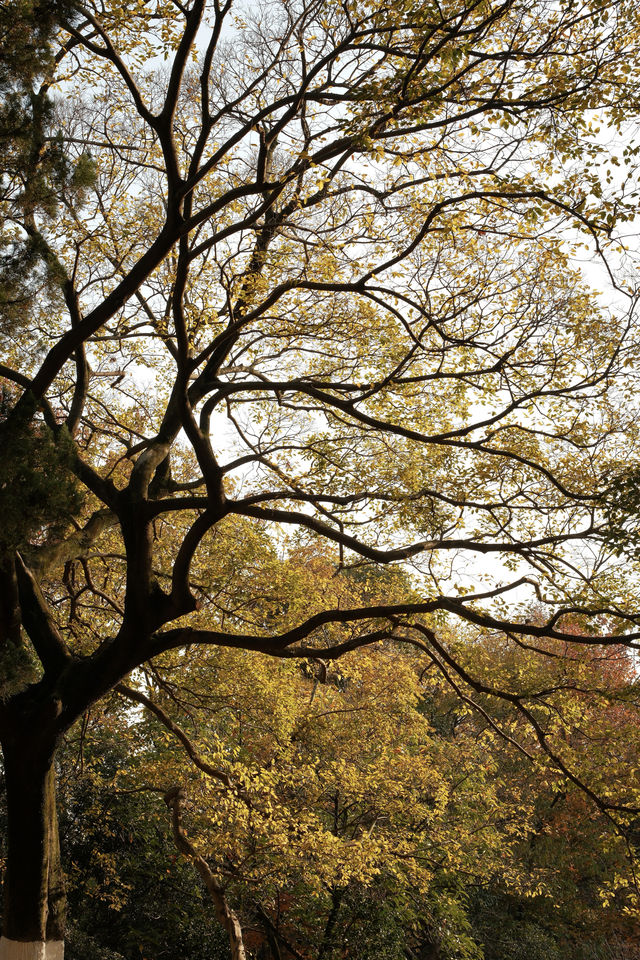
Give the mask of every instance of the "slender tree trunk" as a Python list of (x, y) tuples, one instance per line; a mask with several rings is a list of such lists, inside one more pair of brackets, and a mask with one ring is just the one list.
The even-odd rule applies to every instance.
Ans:
[(182, 854), (191, 860), (204, 882), (214, 907), (217, 919), (226, 931), (228, 937), (232, 960), (247, 960), (245, 951), (242, 927), (238, 917), (227, 901), (224, 888), (213, 873), (204, 858), (200, 856), (187, 837), (181, 823), (181, 802), (184, 796), (183, 790), (175, 787), (165, 795), (165, 801), (171, 812), (172, 826), (175, 844)]
[(3, 743), (8, 815), (7, 864), (4, 886), (4, 911), (3, 934), (0, 944), (0, 960), (62, 960), (64, 951), (65, 891), (61, 866), (55, 796), (55, 775), (53, 763), (54, 746), (38, 742), (26, 732), (25, 736), (17, 736)]
[(326, 923), (322, 941), (317, 956), (317, 960), (322, 960), (330, 950), (332, 946), (332, 939), (338, 915), (344, 894), (344, 889), (334, 887), (331, 892), (331, 899), (332, 905)]

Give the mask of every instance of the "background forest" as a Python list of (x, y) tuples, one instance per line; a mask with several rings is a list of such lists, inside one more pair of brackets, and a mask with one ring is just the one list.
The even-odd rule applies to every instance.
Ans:
[(640, 953), (637, 849), (640, 842), (638, 547), (640, 543), (637, 243), (640, 10), (631, 0), (251, 0), (4, 0), (0, 5), (0, 729), (3, 792), (1, 960), (286, 960), (630, 960)]
[[(628, 840), (612, 835), (611, 825), (577, 789), (568, 787), (546, 766), (517, 753), (435, 676), (421, 676), (414, 656), (390, 647), (382, 654), (346, 657), (322, 685), (297, 664), (269, 664), (242, 653), (218, 651), (197, 667), (198, 674), (225, 678), (202, 701), (196, 698), (197, 678), (190, 676), (190, 693), (179, 706), (171, 679), (175, 666), (163, 665), (164, 692), (157, 676), (148, 680), (157, 701), (197, 737), (199, 757), (217, 769), (196, 771), (181, 757), (158, 716), (123, 719), (123, 704), (109, 703), (67, 746), (60, 781), (65, 813), (61, 828), (68, 843), (70, 898), (77, 923), (69, 932), (68, 957), (178, 957), (208, 960), (232, 956), (212, 902), (198, 884), (192, 864), (178, 854), (163, 794), (169, 783), (185, 787), (184, 814), (191, 841), (224, 881), (225, 893), (242, 917), (247, 957), (357, 957), (363, 960), (462, 957), (502, 960), (626, 960), (637, 956), (640, 939)], [(589, 702), (573, 717), (575, 750), (612, 749)], [(597, 665), (615, 697), (629, 680), (627, 658), (618, 652)], [(619, 707), (615, 721), (617, 736), (635, 738), (634, 713)], [(532, 736), (508, 727), (522, 748), (536, 752)], [(576, 666), (575, 676), (593, 673), (593, 661)], [(532, 668), (529, 657), (511, 669)]]

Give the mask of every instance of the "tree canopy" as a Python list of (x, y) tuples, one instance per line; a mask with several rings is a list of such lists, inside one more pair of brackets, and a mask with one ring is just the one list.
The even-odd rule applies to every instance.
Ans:
[[(174, 654), (189, 665), (195, 645), (306, 659), (318, 670), (357, 648), (404, 644), (475, 710), (509, 738), (509, 723), (527, 720), (540, 752), (624, 832), (638, 812), (638, 770), (619, 747), (624, 783), (585, 761), (565, 732), (582, 718), (582, 689), (600, 696), (599, 737), (616, 728), (608, 684), (589, 685), (591, 658), (636, 648), (639, 635), (630, 559), (635, 542), (637, 411), (633, 400), (638, 354), (634, 290), (619, 230), (635, 215), (637, 146), (625, 135), (637, 115), (638, 21), (634, 4), (616, 0), (451, 0), (444, 3), (287, 0), (237, 6), (230, 0), (91, 0), (66, 4), (18, 4), (15, 25), (3, 10), (0, 28), (7, 40), (0, 85), (6, 106), (0, 116), (3, 378), (2, 437), (11, 459), (0, 475), (0, 504), (8, 522), (1, 544), (0, 617), (4, 690), (0, 710), (9, 817), (3, 960), (14, 960), (11, 943), (48, 943), (46, 958), (56, 960), (65, 931), (51, 764), (62, 735), (97, 701), (143, 664)], [(567, 662), (565, 679), (547, 684), (523, 665), (522, 655)], [(578, 261), (596, 256), (610, 285), (608, 299), (592, 290)], [(38, 59), (34, 69), (17, 52), (25, 36)], [(626, 677), (626, 710), (636, 709), (633, 677)], [(603, 131), (621, 143), (616, 154), (603, 144)]]

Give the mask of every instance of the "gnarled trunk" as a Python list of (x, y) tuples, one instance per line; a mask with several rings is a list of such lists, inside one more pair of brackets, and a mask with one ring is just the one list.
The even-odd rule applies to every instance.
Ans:
[(38, 742), (25, 731), (26, 735), (14, 737), (3, 745), (8, 815), (7, 868), (4, 883), (4, 906), (3, 935), (0, 941), (0, 960), (63, 960), (64, 947), (65, 899), (64, 880), (61, 868), (55, 793), (55, 775), (53, 763), (53, 746)]

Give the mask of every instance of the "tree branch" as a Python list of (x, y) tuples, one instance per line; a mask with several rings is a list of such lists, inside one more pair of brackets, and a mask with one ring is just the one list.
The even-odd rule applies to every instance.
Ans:
[(58, 676), (71, 661), (72, 657), (58, 630), (51, 612), (34, 575), (25, 564), (21, 556), (16, 554), (16, 566), (22, 623), (43, 666), (46, 675)]

